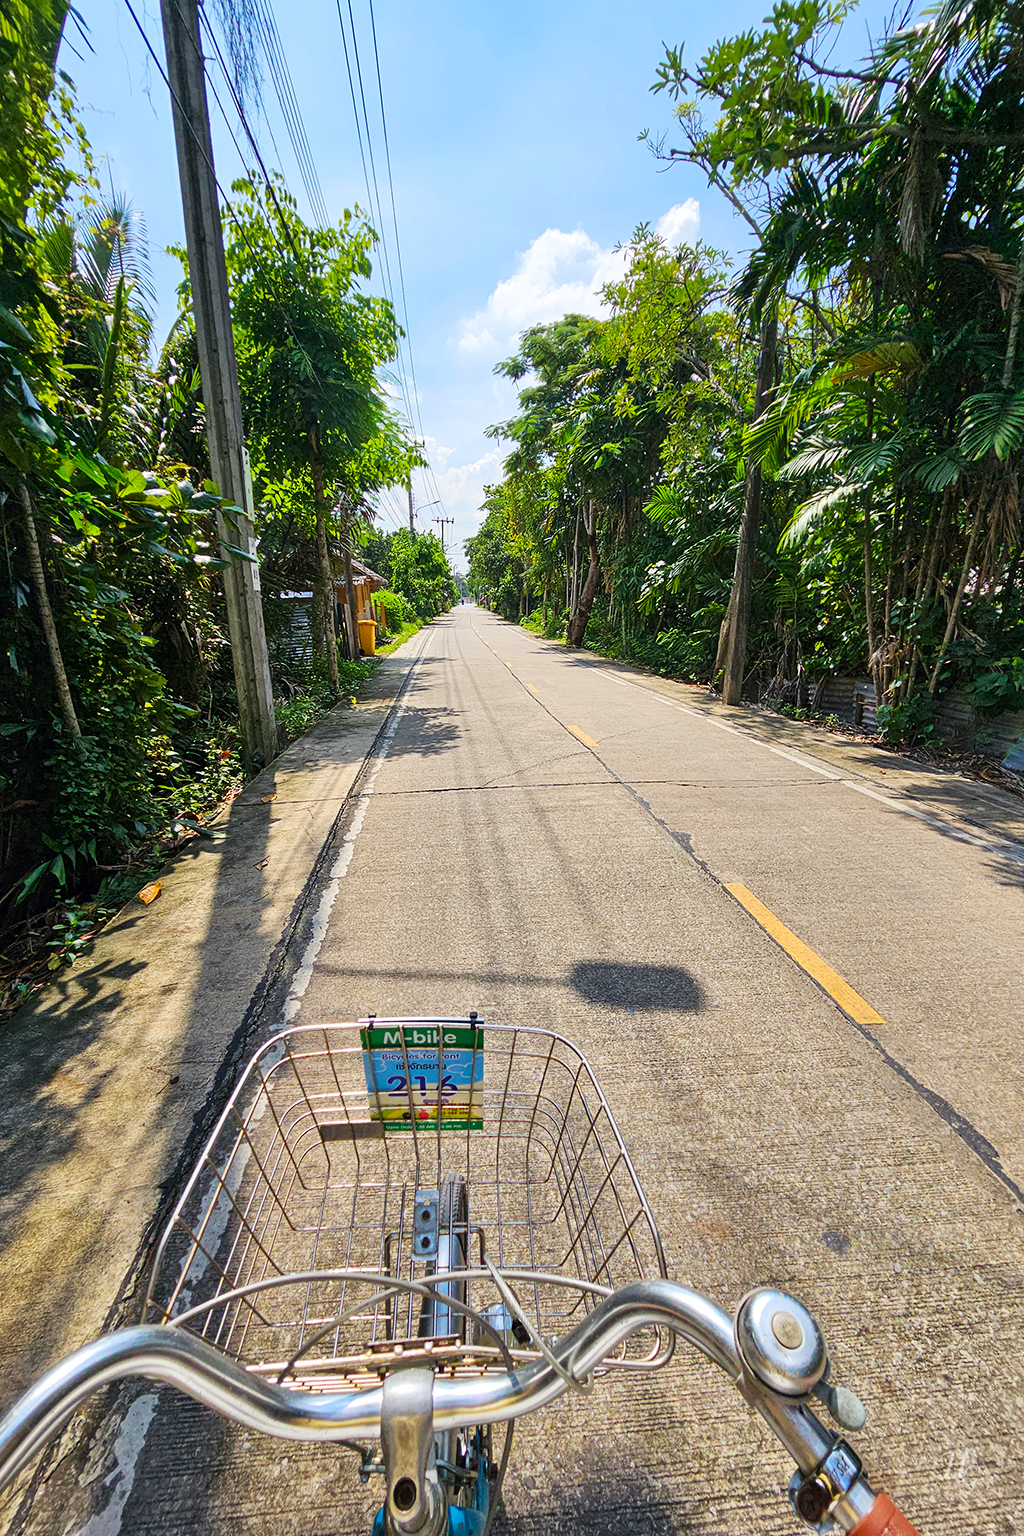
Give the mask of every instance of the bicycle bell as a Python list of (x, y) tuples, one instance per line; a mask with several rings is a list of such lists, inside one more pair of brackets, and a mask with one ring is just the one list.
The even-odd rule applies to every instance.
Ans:
[(748, 1293), (738, 1306), (735, 1322), (736, 1344), (742, 1360), (751, 1375), (764, 1385), (785, 1396), (804, 1397), (813, 1391), (825, 1373), (828, 1364), (824, 1338), (815, 1320), (803, 1305), (787, 1294), (776, 1289), (762, 1288)]

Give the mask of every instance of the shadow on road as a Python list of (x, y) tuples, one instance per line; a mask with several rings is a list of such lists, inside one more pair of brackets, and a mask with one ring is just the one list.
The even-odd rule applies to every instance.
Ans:
[[(562, 1499), (555, 1506), (551, 1490), (541, 1475), (522, 1479), (533, 1507), (525, 1513), (499, 1505), (493, 1528), (494, 1536), (661, 1536), (669, 1530), (681, 1536), (694, 1528), (676, 1500), (667, 1495), (665, 1487), (640, 1466), (621, 1466), (613, 1479), (592, 1477), (572, 1486), (562, 1486)], [(521, 1503), (522, 1492), (509, 1488), (511, 1504)], [(510, 1481), (515, 1482), (517, 1470), (513, 1464)]]
[(569, 977), (570, 984), (587, 1002), (626, 1012), (655, 1009), (697, 1012), (706, 1000), (703, 988), (691, 974), (681, 967), (604, 961), (585, 961), (574, 966)]
[[(126, 961), (119, 963), (96, 962), (55, 979), (45, 997), (49, 1012), (41, 1016), (25, 1007), (4, 1027), (0, 1066), (4, 1084), (3, 1107), (0, 1111), (0, 1251), (35, 1197), (50, 1166), (63, 1163), (76, 1148), (78, 1124), (84, 1107), (100, 1093), (106, 1075), (78, 1068), (76, 1058), (88, 1054), (103, 1030), (105, 1017), (117, 1011), (124, 997), (119, 985), (146, 967), (143, 962)], [(127, 918), (117, 926), (128, 927), (135, 919)]]
[(461, 712), (452, 708), (435, 706), (425, 707), (412, 704), (405, 709), (401, 729), (392, 740), (389, 749), (389, 757), (394, 758), (406, 756), (421, 757), (434, 756), (452, 748), (460, 741), (463, 732), (457, 722)]

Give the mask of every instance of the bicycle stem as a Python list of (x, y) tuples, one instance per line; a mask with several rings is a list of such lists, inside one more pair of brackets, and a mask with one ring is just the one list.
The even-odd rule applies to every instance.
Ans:
[[(277, 1437), (305, 1441), (368, 1441), (380, 1437), (383, 1387), (325, 1394), (279, 1386), (245, 1370), (201, 1339), (166, 1325), (140, 1325), (105, 1335), (72, 1354), (42, 1377), (0, 1421), (0, 1488), (4, 1487), (62, 1428), (90, 1394), (113, 1381), (134, 1376), (174, 1386), (193, 1399), (248, 1428)], [(573, 1331), (550, 1345), (557, 1362), (581, 1383), (632, 1334), (643, 1327), (667, 1328), (684, 1338), (720, 1367), (768, 1424), (804, 1475), (821, 1466), (841, 1442), (805, 1405), (762, 1384), (745, 1366), (737, 1346), (733, 1320), (722, 1308), (689, 1287), (661, 1278), (634, 1282), (601, 1301)], [(509, 1420), (543, 1407), (567, 1390), (566, 1377), (543, 1359), (515, 1370), (467, 1378), (435, 1377), (432, 1396), (433, 1429), (438, 1432)], [(860, 1474), (830, 1514), (840, 1528), (850, 1532), (869, 1512), (876, 1496)]]

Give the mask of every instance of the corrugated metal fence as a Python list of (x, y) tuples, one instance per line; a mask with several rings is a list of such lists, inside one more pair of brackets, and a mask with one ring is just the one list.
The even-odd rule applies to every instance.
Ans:
[[(996, 758), (1006, 759), (1024, 752), (1024, 711), (1008, 711), (994, 717), (983, 716), (976, 710), (967, 694), (959, 690), (951, 690), (939, 699), (936, 721), (936, 734), (945, 740), (972, 745), (977, 751)], [(812, 693), (813, 707), (871, 732), (877, 728), (875, 689), (869, 676), (827, 677)]]

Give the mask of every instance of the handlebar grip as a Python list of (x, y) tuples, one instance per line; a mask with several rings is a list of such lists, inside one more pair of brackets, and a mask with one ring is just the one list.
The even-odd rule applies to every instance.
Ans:
[(849, 1536), (919, 1536), (917, 1530), (883, 1491), (877, 1495), (870, 1511), (856, 1526)]

